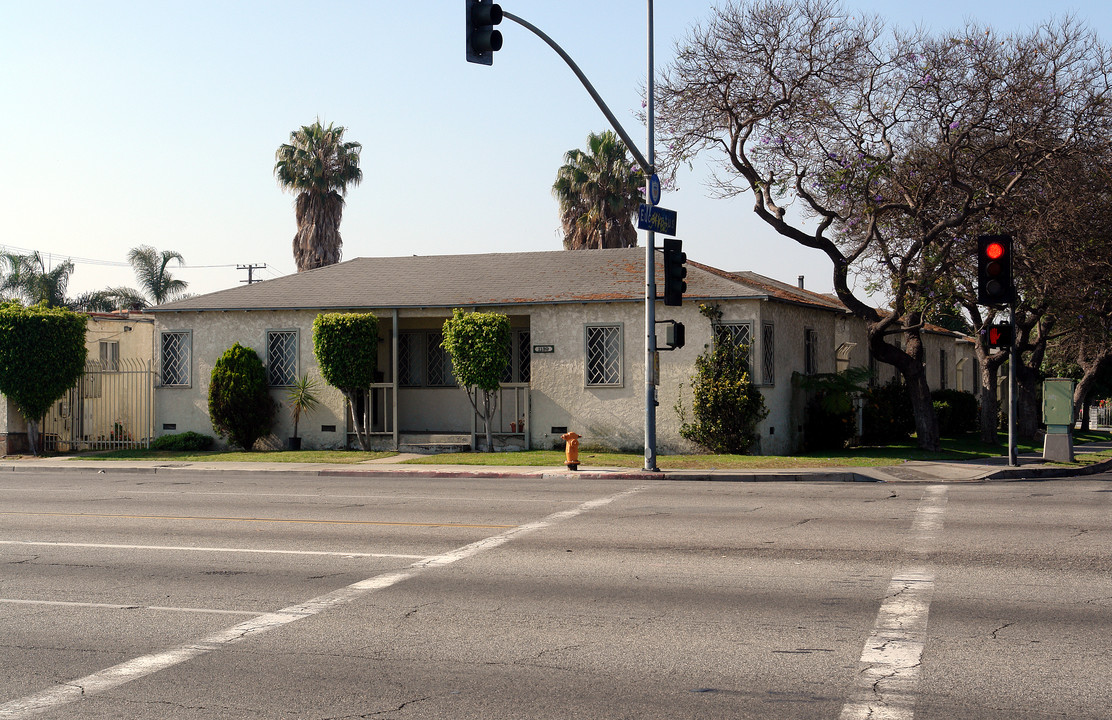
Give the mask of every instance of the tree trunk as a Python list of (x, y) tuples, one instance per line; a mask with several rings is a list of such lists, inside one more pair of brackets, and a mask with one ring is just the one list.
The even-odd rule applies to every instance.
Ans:
[(997, 444), (998, 438), (1000, 404), (997, 397), (997, 386), (999, 366), (1003, 363), (999, 361), (994, 362), (994, 356), (987, 356), (979, 343), (976, 351), (977, 359), (980, 366), (980, 427), (981, 441), (987, 444)]
[(1112, 359), (1112, 348), (1104, 349), (1094, 357), (1088, 357), (1083, 343), (1079, 349), (1077, 361), (1083, 371), (1082, 377), (1078, 382), (1074, 392), (1073, 401), (1075, 408), (1084, 407), (1081, 430), (1087, 432), (1090, 428), (1090, 416), (1088, 398), (1100, 374)]
[(346, 391), (344, 393), (347, 399), (357, 439), (362, 450), (370, 452), (370, 448), (369, 437), (365, 431), (362, 415), (356, 412), (356, 404), (355, 393)]
[(1029, 441), (1036, 440), (1041, 420), (1041, 406), (1039, 400), (1039, 376), (1035, 371), (1020, 363), (1013, 363), (1017, 381), (1017, 407), (1016, 432), (1019, 438)]
[(912, 404), (919, 447), (925, 450), (934, 451), (940, 451), (940, 432), (936, 415), (934, 411), (930, 388), (927, 382), (925, 372), (921, 371), (905, 376)]
[(492, 434), (491, 427), (492, 406), (491, 399), (492, 393), (488, 391), (484, 391), (484, 409), (485, 415), (484, 419), (487, 448), (487, 452), (493, 452)]
[(868, 327), (870, 346), (878, 360), (893, 365), (907, 383), (915, 422), (918, 446), (922, 449), (937, 452), (940, 448), (940, 435), (938, 423), (928, 385), (923, 360), (923, 345), (918, 330), (911, 330), (906, 333), (907, 341), (906, 350), (902, 351), (884, 341), (884, 331), (887, 326), (883, 323), (870, 323)]
[(38, 456), (38, 451), (39, 421), (29, 419), (27, 422), (27, 433), (29, 450), (32, 456)]

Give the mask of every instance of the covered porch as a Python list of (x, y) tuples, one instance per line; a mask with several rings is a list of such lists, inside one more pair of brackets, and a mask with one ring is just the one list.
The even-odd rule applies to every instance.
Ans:
[[(447, 352), (441, 347), (443, 322), (451, 316), (446, 311), (403, 311), (395, 309), (379, 315), (379, 354), (376, 381), (358, 398), (355, 410), (370, 432), (375, 449), (435, 452), (458, 449), (463, 442), (474, 451), (485, 445), (485, 425), (471, 407), (466, 391), (456, 383)], [(527, 449), (529, 444), (530, 402), (530, 319), (528, 315), (511, 315), (511, 344), (508, 368), (500, 389), (491, 428), (494, 449)], [(347, 447), (358, 447), (351, 414), (347, 413)]]

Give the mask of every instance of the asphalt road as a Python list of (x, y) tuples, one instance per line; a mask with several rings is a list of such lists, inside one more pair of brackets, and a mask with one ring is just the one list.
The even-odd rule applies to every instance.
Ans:
[(247, 718), (678, 718), (1107, 719), (1112, 714), (1112, 479), (970, 485), (655, 482), (316, 477), (262, 473), (121, 473), (0, 473), (0, 718)]

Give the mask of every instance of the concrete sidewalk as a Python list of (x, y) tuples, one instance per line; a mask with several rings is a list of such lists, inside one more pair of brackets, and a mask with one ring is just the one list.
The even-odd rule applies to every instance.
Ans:
[[(1112, 459), (1085, 466), (1075, 467), (1045, 463), (1038, 454), (1021, 455), (1019, 467), (1008, 467), (1004, 457), (964, 461), (910, 461), (887, 467), (825, 467), (778, 469), (676, 470), (649, 472), (638, 469), (581, 465), (578, 471), (570, 471), (562, 466), (483, 466), (436, 464), (405, 464), (401, 461), (418, 456), (404, 455), (356, 464), (333, 464), (258, 462), (190, 462), (159, 460), (96, 461), (68, 457), (0, 459), (0, 472), (67, 471), (93, 473), (147, 473), (191, 471), (214, 473), (229, 472), (247, 473), (256, 472), (301, 474), (310, 476), (377, 477), (417, 476), (475, 478), (522, 477), (544, 479), (608, 479), (757, 482), (870, 482), (897, 483), (967, 483), (1067, 478), (1112, 471)], [(1076, 447), (1075, 454), (1091, 453), (1112, 448), (1112, 441)]]

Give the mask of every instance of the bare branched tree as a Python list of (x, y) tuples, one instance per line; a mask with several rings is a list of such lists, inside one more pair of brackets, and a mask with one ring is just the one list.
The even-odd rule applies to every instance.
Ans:
[[(888, 29), (878, 17), (853, 15), (832, 0), (759, 0), (741, 5), (731, 3), (714, 10), (709, 22), (690, 31), (658, 87), (661, 135), (672, 168), (705, 150), (717, 150), (725, 163), (714, 187), (724, 198), (752, 192), (758, 216), (785, 237), (825, 253), (832, 263), (835, 292), (846, 306), (866, 323), (872, 355), (896, 368), (910, 388), (920, 446), (937, 450), (940, 441), (926, 378), (921, 327), (932, 306), (954, 296), (953, 268), (968, 246), (968, 232), (1055, 158), (1085, 152), (1112, 127), (1109, 53), (1090, 30), (1070, 17), (1045, 23), (1024, 34), (1002, 36), (990, 28), (971, 23), (956, 32), (937, 35)], [(856, 294), (852, 280), (857, 275), (890, 292), (891, 309), (880, 310)], [(902, 348), (889, 340), (897, 333), (906, 339)]]

